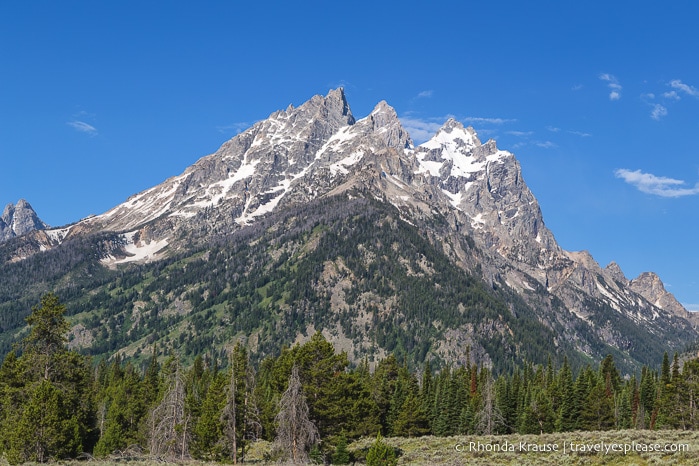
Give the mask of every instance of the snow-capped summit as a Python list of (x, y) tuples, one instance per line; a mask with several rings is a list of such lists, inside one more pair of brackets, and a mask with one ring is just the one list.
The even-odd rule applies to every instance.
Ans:
[(46, 247), (53, 247), (69, 236), (97, 231), (119, 232), (123, 246), (121, 254), (111, 254), (102, 261), (112, 267), (129, 261), (153, 261), (189, 243), (250, 226), (264, 217), (289, 207), (301, 206), (324, 196), (370, 196), (397, 207), (406, 221), (416, 224), (437, 217), (447, 220), (455, 243), (468, 236), (481, 253), (480, 259), (468, 258), (457, 248), (453, 253), (462, 258), (465, 268), (477, 267), (488, 282), (504, 284), (521, 293), (537, 289), (557, 296), (571, 312), (583, 319), (591, 319), (590, 300), (643, 321), (663, 310), (676, 316), (686, 312), (666, 296), (656, 280), (646, 279), (628, 282), (618, 267), (601, 268), (587, 253), (569, 253), (561, 249), (550, 230), (546, 227), (539, 204), (523, 179), (521, 167), (513, 153), (499, 149), (493, 139), (482, 144), (474, 129), (449, 118), (431, 139), (416, 147), (388, 102), (380, 101), (367, 117), (355, 119), (342, 87), (313, 97), (298, 107), (288, 105), (226, 142), (214, 153), (198, 160), (184, 172), (134, 196), (106, 212), (59, 231), (48, 231)]
[[(263, 230), (274, 238), (289, 214), (296, 221), (307, 215), (328, 215), (319, 206), (338, 206), (332, 215), (343, 215), (346, 205), (372, 205), (386, 221), (377, 222), (376, 251), (402, 246), (385, 244), (380, 231), (402, 221), (446, 255), (455, 265), (509, 299), (508, 310), (517, 320), (521, 313), (530, 313), (562, 339), (591, 356), (610, 347), (622, 352), (646, 354), (627, 337), (627, 329), (640, 329), (640, 348), (655, 344), (676, 345), (697, 335), (688, 314), (652, 273), (628, 281), (616, 263), (602, 268), (588, 252), (568, 252), (561, 248), (545, 224), (539, 204), (525, 182), (519, 162), (513, 153), (498, 148), (495, 140), (481, 141), (473, 128), (449, 118), (431, 139), (416, 147), (391, 106), (383, 100), (366, 116), (356, 120), (341, 88), (278, 111), (222, 144), (217, 151), (198, 160), (182, 173), (133, 196), (108, 211), (63, 228), (30, 233), (20, 247), (6, 254), (7, 262), (23, 261), (33, 253), (70, 244), (70, 238), (94, 233), (100, 245), (97, 254), (103, 265), (117, 269), (133, 262), (154, 262), (168, 255), (206, 248), (211, 239), (227, 236), (224, 242), (257, 235)], [(24, 205), (6, 208), (0, 223), (1, 230), (16, 232)], [(457, 324), (460, 343), (468, 344), (473, 332), (502, 332), (497, 323), (482, 331)], [(408, 267), (411, 273), (430, 274), (430, 266), (419, 262)], [(352, 235), (352, 218), (347, 218), (348, 235)]]

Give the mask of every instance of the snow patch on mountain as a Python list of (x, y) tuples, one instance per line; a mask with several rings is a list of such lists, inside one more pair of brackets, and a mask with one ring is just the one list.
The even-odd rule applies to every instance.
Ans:
[(60, 244), (66, 237), (69, 233), (72, 227), (68, 227), (59, 229), (45, 230), (47, 236), (52, 242), (56, 244)]
[(109, 267), (114, 267), (118, 265), (127, 263), (151, 261), (157, 258), (159, 254), (168, 244), (167, 239), (145, 241), (136, 239), (137, 231), (133, 231), (121, 235), (126, 243), (123, 249), (127, 256), (118, 258), (111, 255), (101, 259), (101, 263)]

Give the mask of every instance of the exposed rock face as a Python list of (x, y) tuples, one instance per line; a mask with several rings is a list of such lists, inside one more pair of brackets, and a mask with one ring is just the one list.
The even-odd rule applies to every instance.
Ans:
[(21, 198), (16, 205), (7, 204), (0, 219), (0, 242), (5, 241), (11, 238), (24, 235), (34, 230), (42, 230), (48, 228), (48, 225), (41, 221), (36, 213), (28, 202)]
[(645, 272), (629, 282), (629, 288), (642, 296), (657, 307), (682, 317), (686, 317), (687, 313), (686, 309), (680, 304), (672, 294), (665, 289), (664, 285), (658, 276), (652, 272)]

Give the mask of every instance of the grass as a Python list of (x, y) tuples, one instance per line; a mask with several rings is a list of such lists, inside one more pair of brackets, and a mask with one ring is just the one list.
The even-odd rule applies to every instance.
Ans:
[[(576, 432), (536, 435), (477, 436), (402, 438), (389, 438), (384, 440), (390, 445), (397, 449), (400, 455), (398, 464), (413, 465), (514, 465), (695, 465), (699, 464), (699, 432), (689, 431), (644, 431), (628, 430), (624, 431), (590, 432)], [(349, 445), (348, 449), (358, 457), (369, 448), (374, 439), (362, 439)], [(686, 448), (683, 452), (649, 451), (657, 447)], [(611, 449), (637, 448), (641, 451), (616, 452)], [(571, 442), (575, 451), (571, 452)]]
[[(536, 435), (474, 436), (437, 437), (431, 436), (415, 438), (387, 438), (383, 440), (399, 452), (398, 465), (479, 465), (483, 466), (506, 465), (518, 466), (537, 465), (549, 466), (570, 465), (582, 466), (607, 465), (619, 466), (624, 465), (682, 465), (693, 466), (699, 464), (699, 432), (689, 431), (646, 431), (628, 430), (600, 432), (576, 432)], [(109, 459), (90, 459), (86, 461), (60, 462), (72, 466), (84, 465), (97, 466), (115, 465), (142, 466), (161, 466), (166, 463), (188, 466), (202, 466), (215, 464), (210, 462), (196, 461), (183, 461), (115, 456)], [(266, 461), (272, 451), (272, 443), (264, 441), (253, 443), (246, 455), (246, 464), (267, 465), (284, 463)], [(611, 451), (612, 446), (645, 448), (656, 444), (662, 447), (666, 445), (687, 445), (688, 450), (681, 452), (645, 451), (623, 453)], [(348, 445), (348, 449), (356, 460), (356, 464), (364, 464), (363, 459), (374, 438), (363, 438)], [(593, 451), (570, 451), (571, 442), (577, 450), (592, 448)], [(0, 466), (8, 465), (4, 459), (0, 457)], [(602, 451), (594, 451), (595, 445)]]

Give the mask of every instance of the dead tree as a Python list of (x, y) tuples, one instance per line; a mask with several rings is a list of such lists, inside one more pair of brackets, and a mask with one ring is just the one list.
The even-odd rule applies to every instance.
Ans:
[(298, 367), (294, 365), (290, 376), (288, 388), (282, 396), (279, 403), (280, 410), (275, 419), (277, 423), (277, 435), (275, 442), (285, 455), (287, 460), (294, 464), (300, 463), (304, 464), (308, 461), (307, 451), (319, 438), (318, 430), (314, 424), (309, 418), (309, 409), (304, 396), (298, 372)]
[(482, 406), (476, 417), (476, 430), (483, 435), (492, 435), (497, 426), (504, 424), (505, 420), (500, 411), (495, 403), (495, 393), (492, 376), (488, 373), (485, 379), (485, 383), (482, 390)]
[(186, 412), (185, 399), (185, 383), (182, 376), (179, 364), (175, 362), (176, 366), (171, 377), (168, 389), (159, 405), (150, 412), (150, 437), (149, 446), (151, 455), (158, 457), (170, 458), (183, 460), (189, 458), (190, 424), (190, 415)]
[(237, 465), (237, 443), (239, 416), (237, 404), (238, 392), (239, 389), (237, 381), (236, 366), (236, 359), (232, 358), (230, 383), (228, 387), (226, 404), (221, 415), (221, 421), (224, 422), (224, 434), (231, 449), (233, 463)]

